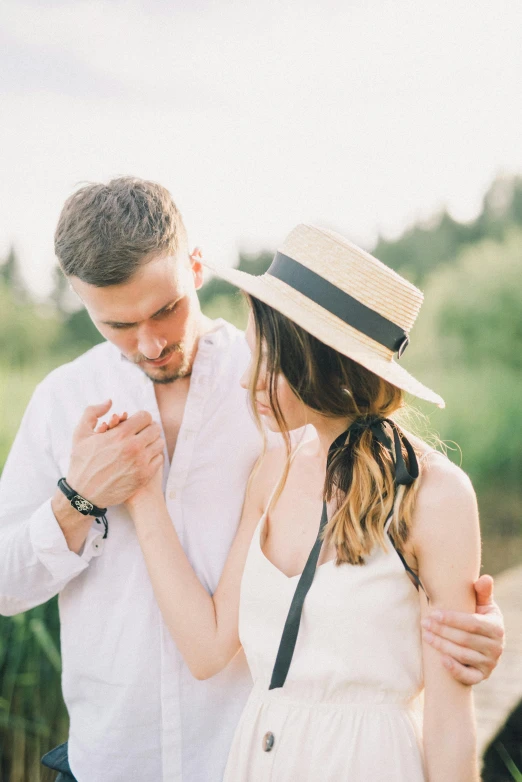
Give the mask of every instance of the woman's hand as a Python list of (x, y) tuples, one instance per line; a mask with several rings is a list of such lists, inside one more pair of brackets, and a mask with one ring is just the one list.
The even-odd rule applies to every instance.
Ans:
[(102, 421), (95, 430), (96, 433), (104, 433), (114, 428), (119, 424), (128, 419), (128, 415), (126, 411), (120, 415), (113, 413), (108, 423)]
[(156, 500), (164, 498), (163, 489), (163, 470), (164, 462), (160, 462), (157, 470), (154, 475), (148, 483), (139, 489), (130, 497), (124, 503), (134, 521), (136, 521), (136, 517), (139, 509), (152, 503)]

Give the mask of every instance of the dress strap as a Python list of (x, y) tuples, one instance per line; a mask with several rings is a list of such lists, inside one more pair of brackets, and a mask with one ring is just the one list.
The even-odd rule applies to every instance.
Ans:
[(412, 578), (417, 591), (419, 591), (419, 587), (423, 591), (426, 597), (428, 603), (430, 603), (430, 599), (419, 577), (411, 568), (407, 563), (403, 555), (396, 545), (394, 540), (388, 529), (387, 535), (390, 541), (397, 554), (403, 565), (406, 571)]
[[(364, 430), (369, 429), (373, 435), (393, 456), (395, 468), (395, 486), (411, 484), (418, 476), (418, 465), (414, 449), (392, 420), (370, 417), (366, 419), (358, 419), (330, 445), (327, 460), (327, 465), (342, 449), (353, 460), (353, 446)], [(326, 504), (324, 500), (318, 534), (296, 588), (283, 630), (273, 670), (269, 689), (283, 687), (290, 667), (298, 635), (304, 602), (314, 578), (318, 559), (323, 540), (322, 533), (328, 521)], [(383, 423), (388, 423), (392, 430), (394, 442), (394, 450), (390, 439), (383, 429)], [(402, 443), (405, 446), (409, 460), (409, 469), (407, 468), (402, 455)]]
[(328, 521), (326, 502), (323, 502), (322, 516), (317, 537), (300, 578), (292, 600), (285, 624), (272, 674), (269, 690), (283, 687), (289, 670), (295, 647), (299, 630), (304, 601), (314, 579), (319, 555), (322, 545), (322, 533)]

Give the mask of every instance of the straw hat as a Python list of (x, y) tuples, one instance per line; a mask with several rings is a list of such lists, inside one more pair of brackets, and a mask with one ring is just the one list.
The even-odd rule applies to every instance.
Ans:
[(397, 363), (409, 342), (409, 333), (416, 319), (423, 300), (422, 291), (381, 262), (337, 233), (302, 223), (294, 228), (276, 253), (273, 263), (265, 274), (256, 276), (235, 269), (223, 268), (204, 261), (214, 273), (279, 311), (318, 339), (396, 386), (417, 397), (444, 407), (444, 399), (418, 381)]

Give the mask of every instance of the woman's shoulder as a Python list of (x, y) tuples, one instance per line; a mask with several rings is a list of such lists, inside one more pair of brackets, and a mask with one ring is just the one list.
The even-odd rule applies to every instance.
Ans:
[(453, 462), (441, 451), (427, 447), (419, 456), (418, 459), (421, 466), (421, 476), (418, 494), (418, 499), (422, 498), (426, 501), (432, 501), (440, 503), (446, 500), (458, 497), (476, 497), (470, 478), (462, 468)]
[[(456, 609), (455, 596), (460, 594), (462, 601), (460, 610), (468, 610), (470, 584), (477, 578), (480, 568), (480, 532), (477, 500), (470, 478), (462, 468), (455, 464), (443, 453), (426, 446), (421, 453), (416, 449), (421, 466), (421, 473), (413, 511), (411, 535), (408, 541), (408, 550), (415, 559), (419, 574), (433, 605), (451, 605)], [(463, 595), (468, 589), (468, 597)]]
[(430, 549), (454, 544), (459, 545), (476, 537), (478, 529), (478, 512), (476, 495), (470, 478), (462, 468), (452, 462), (445, 454), (427, 447), (419, 457), (422, 466), (420, 481), (414, 508), (413, 538), (414, 548)]
[(438, 450), (416, 436), (408, 433), (408, 438), (414, 447), (421, 470), (421, 476), (419, 488), (419, 494), (422, 492), (427, 498), (440, 499), (447, 493), (470, 494), (474, 495), (474, 491), (469, 477), (463, 469), (450, 460), (444, 451)]

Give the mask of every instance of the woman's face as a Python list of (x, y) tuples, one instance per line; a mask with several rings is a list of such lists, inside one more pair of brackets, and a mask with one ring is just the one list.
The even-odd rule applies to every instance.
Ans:
[[(277, 379), (277, 400), (288, 431), (300, 428), (310, 422), (309, 413), (311, 412), (307, 407), (292, 391), (284, 375), (280, 374)], [(269, 429), (273, 431), (279, 431), (279, 426), (270, 405), (266, 370), (263, 358), (263, 347), (261, 351), (262, 361), (258, 379), (254, 394), (256, 405), (259, 415), (263, 417)], [(255, 369), (255, 360), (257, 352), (255, 324), (252, 313), (250, 313), (246, 332), (246, 339), (251, 352), (251, 360), (241, 379), (241, 386), (248, 390), (250, 386), (250, 381)]]

